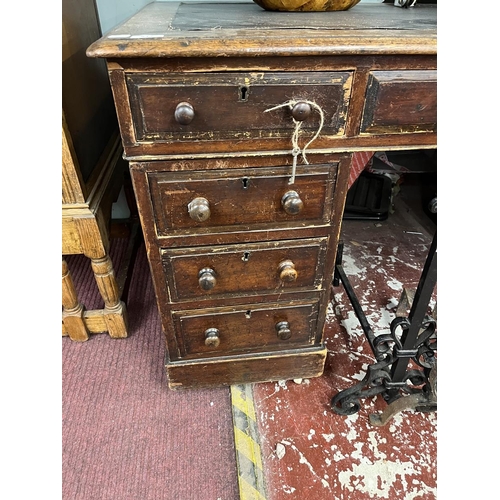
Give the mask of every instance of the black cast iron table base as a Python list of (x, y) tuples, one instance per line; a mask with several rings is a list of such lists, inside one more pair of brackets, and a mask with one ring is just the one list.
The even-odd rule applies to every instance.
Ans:
[(373, 364), (368, 366), (367, 373), (362, 381), (340, 392), (331, 399), (331, 409), (339, 415), (351, 415), (361, 410), (360, 399), (381, 395), (388, 404), (383, 413), (370, 415), (371, 424), (377, 426), (385, 425), (393, 416), (404, 410), (412, 409), (416, 411), (428, 412), (437, 410), (437, 341), (436, 320), (427, 314), (428, 308), (437, 279), (437, 234), (435, 234), (418, 284), (408, 317), (398, 315), (390, 324), (390, 334), (375, 335), (366, 317), (342, 266), (343, 242), (340, 242), (337, 254), (333, 286), (337, 287), (342, 284), (359, 321), (376, 360)]

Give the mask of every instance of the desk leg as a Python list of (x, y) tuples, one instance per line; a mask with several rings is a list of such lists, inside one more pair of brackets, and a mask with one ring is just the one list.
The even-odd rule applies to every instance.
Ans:
[(435, 234), (428, 253), (411, 308), (409, 317), (397, 316), (390, 324), (391, 334), (374, 335), (372, 330), (342, 267), (342, 244), (339, 245), (333, 285), (338, 286), (341, 282), (359, 320), (369, 344), (376, 359), (376, 363), (369, 365), (364, 380), (336, 394), (331, 401), (331, 410), (340, 415), (352, 415), (360, 410), (360, 399), (381, 394), (389, 405), (382, 414), (369, 416), (373, 425), (384, 425), (397, 413), (405, 409), (413, 409), (417, 411), (437, 411), (437, 343), (436, 320), (427, 315), (427, 310), (437, 279), (437, 235)]
[(86, 341), (89, 337), (89, 332), (86, 326), (83, 315), (84, 311), (83, 305), (79, 303), (75, 287), (67, 264), (63, 257), (62, 264), (62, 306), (63, 304), (62, 320), (65, 328), (70, 338), (74, 341)]
[(119, 290), (117, 282), (115, 277), (111, 259), (107, 254), (104, 257), (91, 259), (92, 267), (98, 288), (105, 304), (104, 313), (104, 317), (109, 335), (114, 338), (127, 338), (128, 319), (125, 303), (120, 301)]

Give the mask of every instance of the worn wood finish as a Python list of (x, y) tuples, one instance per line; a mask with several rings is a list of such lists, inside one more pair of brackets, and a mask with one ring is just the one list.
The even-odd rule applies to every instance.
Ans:
[[(203, 156), (207, 154), (222, 156), (232, 156), (239, 154), (258, 153), (262, 151), (291, 151), (291, 142), (289, 138), (275, 139), (264, 138), (257, 141), (253, 140), (241, 139), (237, 141), (215, 141), (208, 143), (199, 141), (187, 142), (168, 142), (138, 143), (132, 146), (125, 146), (127, 159), (149, 161), (153, 159), (166, 160), (178, 155), (196, 155)], [(398, 149), (402, 150), (415, 149), (433, 149), (436, 145), (435, 132), (416, 132), (412, 134), (407, 132), (407, 137), (402, 137), (400, 133), (368, 134), (350, 138), (345, 137), (341, 138), (322, 136), (314, 141), (311, 151), (328, 151), (332, 153), (342, 153), (346, 151), (382, 151)], [(305, 136), (301, 139), (300, 146), (305, 146)]]
[(72, 340), (79, 341), (84, 341), (88, 340), (88, 329), (83, 318), (84, 310), (83, 305), (79, 303), (77, 294), (67, 263), (63, 257), (62, 264), (62, 300), (63, 310), (62, 314), (63, 328), (63, 334), (66, 333)]
[[(238, 71), (251, 72), (283, 72), (282, 57), (260, 55), (259, 57), (247, 57), (247, 58), (228, 56), (223, 59), (213, 57), (207, 58), (202, 57), (140, 58), (111, 58), (107, 60), (108, 71), (124, 70), (127, 74), (147, 72), (155, 73), (170, 72), (178, 74), (232, 72)], [(312, 71), (319, 72), (350, 71), (356, 68), (373, 68), (389, 70), (401, 68), (410, 69), (427, 69), (436, 67), (436, 54), (412, 54), (410, 58), (407, 54), (396, 54), (387, 52), (383, 54), (367, 54), (363, 53), (346, 55), (338, 55), (334, 57), (316, 56), (303, 56), (299, 55), (287, 57), (287, 70), (293, 72), (303, 72)]]
[(105, 320), (107, 325), (107, 330), (110, 336), (116, 338), (123, 338), (127, 336), (127, 323), (126, 306), (120, 299), (119, 289), (115, 275), (112, 262), (109, 256), (106, 255), (100, 258), (91, 259), (91, 263), (93, 272), (100, 294), (104, 301)]
[[(252, 2), (227, 4), (155, 2), (90, 46), (86, 55), (106, 58), (126, 157), (129, 163), (166, 343), (166, 367), (170, 388), (194, 387), (318, 376), (322, 373), (326, 355), (323, 332), (353, 153), (359, 151), (436, 148), (436, 8), (396, 9), (392, 6), (359, 4), (341, 15), (310, 14), (270, 16)], [(291, 184), (294, 145), (302, 149), (307, 143), (306, 159), (298, 154), (295, 181)], [(322, 113), (324, 122), (317, 139), (308, 144), (318, 130)]]
[(76, 153), (74, 149), (73, 143), (63, 111), (62, 116), (62, 200), (62, 204), (85, 204), (85, 196), (82, 190), (84, 184)]
[[(314, 100), (324, 111), (324, 132), (330, 135), (342, 135), (347, 111), (351, 76), (349, 72), (255, 73), (165, 74), (152, 75), (148, 73), (127, 75), (127, 82), (136, 141), (167, 140), (181, 141), (270, 137), (289, 137), (294, 127), (291, 111), (288, 107), (265, 112), (278, 104), (294, 100)], [(182, 103), (189, 103), (193, 109), (193, 119), (184, 125), (175, 120), (175, 108)], [(314, 132), (318, 129), (320, 118), (319, 112), (314, 112), (302, 123), (304, 132)]]
[[(296, 303), (284, 305), (280, 303), (253, 304), (235, 307), (192, 311), (173, 312), (173, 317), (178, 333), (178, 337), (183, 340), (182, 351), (182, 358), (195, 357), (217, 356), (253, 352), (266, 352), (274, 350), (282, 350), (304, 345), (311, 344), (314, 339), (318, 302), (310, 304)], [(205, 331), (211, 328), (216, 328), (221, 342), (217, 345), (205, 345)], [(288, 339), (279, 339), (277, 325), (281, 322), (287, 322), (291, 333)]]
[(293, 372), (295, 378), (311, 378), (320, 376), (323, 372), (328, 349), (321, 347), (303, 348), (293, 349), (264, 353), (256, 353), (252, 356), (245, 355), (170, 362), (166, 362), (166, 367), (170, 388), (174, 389), (210, 387), (216, 385), (228, 385), (283, 380), (288, 380)]
[[(147, 6), (133, 17), (110, 32), (101, 40), (89, 47), (87, 54), (92, 57), (142, 57), (146, 58), (171, 57), (286, 56), (299, 55), (303, 56), (353, 54), (365, 53), (370, 54), (436, 54), (436, 6), (428, 6), (424, 9), (402, 9), (396, 12), (392, 6), (378, 5), (359, 5), (340, 16), (329, 14), (272, 15), (263, 16), (259, 7), (250, 3), (230, 6), (226, 4), (184, 5), (182, 15), (189, 11), (190, 21), (180, 24), (176, 18), (181, 3), (167, 3), (157, 2)], [(222, 28), (229, 8), (237, 9), (238, 26), (226, 26)], [(196, 17), (196, 9), (204, 11)], [(275, 18), (271, 25), (269, 20)]]
[[(396, 127), (361, 131), (359, 127), (363, 114), (369, 112), (363, 105), (369, 91), (368, 85), (373, 85), (373, 72), (381, 68), (382, 62), (371, 56), (359, 56), (341, 64), (337, 71), (321, 73), (316, 72), (319, 62), (304, 59), (292, 74), (296, 75), (285, 89), (261, 83), (254, 75), (266, 75), (261, 72), (243, 73), (231, 81), (231, 65), (218, 59), (210, 59), (210, 68), (218, 75), (203, 73), (201, 78), (195, 75), (179, 77), (177, 73), (170, 74), (165, 66), (156, 68), (148, 73), (130, 73), (110, 63), (110, 76), (118, 103), (117, 109), (120, 120), (126, 156), (132, 159), (146, 159), (166, 157), (173, 154), (193, 154), (285, 150), (291, 148), (290, 133), (294, 125), (290, 111), (286, 108), (264, 113), (266, 109), (294, 100), (311, 100), (321, 107), (325, 116), (322, 132), (310, 147), (329, 151), (386, 150), (400, 143), (402, 148), (419, 148), (432, 147), (435, 141), (432, 128), (412, 127), (413, 123), (402, 124), (406, 137), (401, 137), (401, 130)], [(437, 89), (431, 82), (427, 83), (425, 91), (415, 93), (415, 88), (424, 83), (419, 74), (431, 79), (435, 73), (419, 69), (429, 67), (435, 71), (436, 61), (426, 58), (418, 65), (410, 57), (399, 57), (395, 60), (388, 59), (384, 62), (395, 71), (393, 78), (397, 80), (397, 96), (414, 97), (405, 110), (410, 112), (436, 109)], [(329, 84), (338, 91), (330, 94), (321, 91), (321, 85), (299, 85), (301, 74), (306, 75), (310, 72), (314, 75), (336, 75), (342, 82)], [(194, 120), (187, 125), (179, 125), (174, 118), (176, 105), (183, 102), (189, 102), (194, 107)], [(314, 135), (318, 127), (319, 114), (316, 112), (303, 124), (299, 144), (302, 148)], [(206, 102), (206, 87), (211, 79), (214, 83), (213, 100)], [(139, 90), (137, 82), (147, 79), (149, 85)], [(246, 101), (241, 100), (241, 88), (245, 88)], [(324, 64), (331, 64), (328, 58), (323, 58)], [(173, 88), (164, 88), (171, 80)], [(247, 113), (256, 118), (249, 122)], [(217, 118), (225, 115), (224, 124)], [(356, 85), (352, 85), (352, 74), (356, 80)], [(238, 62), (231, 59), (236, 70)], [(261, 126), (266, 120), (270, 125)]]
[(375, 71), (370, 74), (367, 89), (363, 119), (361, 125), (361, 133), (368, 133), (421, 132), (436, 131), (437, 122), (437, 71), (429, 70), (421, 70), (419, 71)]
[[(269, 290), (278, 290), (282, 293), (299, 289), (314, 289), (321, 285), (322, 277), (318, 269), (323, 269), (327, 238), (317, 239), (297, 240), (239, 245), (200, 247), (188, 249), (163, 250), (162, 256), (166, 272), (166, 278), (172, 301), (190, 298), (202, 299), (214, 295), (250, 294), (263, 293)], [(206, 286), (200, 273), (202, 269), (212, 270), (207, 275), (213, 274), (210, 288)], [(296, 270), (288, 279), (279, 265), (288, 261), (293, 263), (287, 266)]]
[(232, 44), (227, 40), (217, 38), (217, 34), (213, 34), (198, 36), (182, 33), (166, 38), (162, 36), (130, 40), (131, 36), (121, 39), (108, 37), (103, 42), (91, 47), (87, 53), (90, 57), (115, 57), (121, 52), (124, 57), (138, 58), (143, 57), (164, 57), (167, 52), (172, 57), (187, 57), (191, 54), (196, 57), (216, 57), (221, 55), (234, 57), (251, 56), (317, 56), (346, 55), (363, 53), (370, 54), (386, 54), (389, 43), (394, 54), (436, 54), (436, 37), (429, 37), (429, 30), (416, 30), (400, 31), (396, 29), (381, 30), (377, 32), (366, 30), (312, 30), (308, 31), (299, 29), (299, 36), (282, 31), (278, 33), (261, 31), (258, 36), (250, 31), (233, 31), (232, 35), (235, 39), (247, 36), (246, 44), (238, 44), (235, 40)]
[[(173, 175), (161, 173), (148, 175), (148, 179), (150, 187), (157, 234), (167, 237), (189, 230), (190, 234), (202, 233), (217, 228), (217, 232), (234, 230), (234, 226), (247, 226), (251, 228), (258, 225), (266, 225), (274, 228), (286, 223), (316, 225), (323, 225), (329, 222), (331, 214), (330, 204), (333, 189), (332, 174), (335, 170), (326, 166), (315, 166), (307, 169), (305, 174), (301, 168), (292, 189), (288, 183), (291, 172), (290, 167), (233, 170), (228, 173), (223, 173), (216, 171), (202, 173), (198, 176), (188, 173)], [(188, 208), (189, 203), (199, 196), (207, 200), (210, 211), (208, 218), (202, 221), (191, 218)], [(296, 214), (286, 213), (281, 199), (292, 190), (297, 193), (303, 202), (303, 209)]]

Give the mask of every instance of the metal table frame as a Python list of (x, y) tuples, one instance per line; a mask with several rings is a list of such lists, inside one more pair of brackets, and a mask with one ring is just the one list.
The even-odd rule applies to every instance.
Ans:
[(389, 405), (381, 414), (370, 414), (370, 422), (376, 426), (385, 425), (395, 414), (407, 409), (424, 412), (437, 411), (437, 342), (436, 319), (427, 314), (428, 308), (437, 279), (437, 232), (433, 238), (408, 317), (398, 315), (390, 324), (390, 334), (375, 335), (366, 317), (342, 266), (343, 242), (338, 245), (333, 286), (337, 287), (342, 284), (359, 321), (376, 360), (372, 365), (368, 366), (367, 373), (362, 381), (336, 394), (331, 401), (331, 410), (340, 415), (351, 415), (361, 410), (360, 400), (380, 394)]

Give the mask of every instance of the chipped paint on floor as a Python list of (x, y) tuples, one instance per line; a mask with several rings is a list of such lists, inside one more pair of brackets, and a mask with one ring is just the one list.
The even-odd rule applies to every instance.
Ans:
[[(370, 499), (433, 500), (437, 497), (436, 457), (437, 413), (422, 413), (407, 411), (397, 414), (385, 427), (373, 427), (369, 421), (369, 414), (383, 411), (387, 405), (380, 396), (362, 400), (360, 412), (347, 417), (335, 414), (330, 407), (331, 397), (364, 378), (368, 365), (375, 361), (363, 331), (341, 286), (333, 290), (332, 299), (327, 311), (325, 338), (328, 354), (324, 376), (299, 382), (287, 381), (254, 385), (254, 396), (261, 438), (261, 445), (269, 500), (299, 499), (330, 500), (366, 500)], [(342, 236), (345, 242), (343, 265), (375, 334), (388, 333), (390, 323), (394, 317), (403, 288), (416, 288), (432, 237), (429, 231), (415, 221), (414, 227), (409, 227), (408, 215), (398, 219), (397, 212), (384, 224), (356, 221), (345, 221)]]

